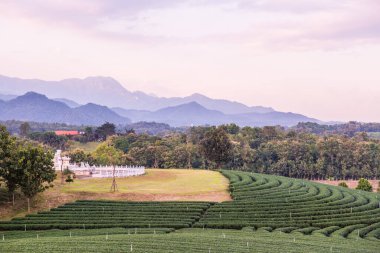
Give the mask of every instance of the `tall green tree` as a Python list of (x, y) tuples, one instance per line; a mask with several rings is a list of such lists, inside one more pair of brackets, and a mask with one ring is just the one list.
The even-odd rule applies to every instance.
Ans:
[(20, 135), (25, 137), (26, 136), (30, 133), (31, 129), (31, 128), (28, 122), (24, 122), (20, 125), (19, 129)]
[(113, 192), (117, 191), (117, 185), (115, 175), (115, 167), (116, 165), (120, 165), (123, 163), (123, 159), (125, 156), (123, 152), (108, 144), (109, 143), (104, 143), (100, 145), (99, 145), (92, 155), (98, 164), (103, 165), (109, 165), (113, 166), (113, 178), (111, 188), (111, 192)]
[(14, 206), (14, 194), (20, 180), (20, 174), (15, 165), (16, 153), (16, 146), (15, 139), (11, 137), (5, 126), (0, 125), (0, 175), (5, 183), (7, 187), (9, 193), (12, 197), (12, 202)]
[(86, 127), (84, 131), (84, 137), (85, 141), (90, 142), (90, 141), (94, 141), (95, 140), (93, 128), (91, 127)]
[(113, 165), (111, 166), (121, 165), (123, 161), (124, 153), (113, 146), (107, 143), (101, 143), (92, 154), (98, 165)]
[(106, 140), (108, 136), (111, 136), (115, 134), (116, 132), (116, 128), (114, 124), (107, 122), (106, 122), (95, 130), (95, 136), (97, 136), (97, 138), (104, 140)]
[(56, 177), (53, 165), (53, 154), (42, 146), (29, 144), (24, 145), (19, 147), (17, 160), (18, 160), (17, 164), (18, 170), (21, 170), (21, 180), (19, 183), (22, 192), (27, 197), (28, 211), (30, 213), (30, 201), (37, 193), (42, 192), (51, 187), (53, 187), (52, 183)]
[(79, 149), (78, 148), (72, 151), (68, 152), (68, 155), (70, 159), (70, 162), (74, 163), (79, 164), (83, 162), (87, 162), (88, 158), (87, 154), (83, 151), (85, 150)]
[(51, 147), (56, 149), (65, 150), (67, 146), (68, 137), (64, 136), (59, 136), (57, 135), (53, 132), (34, 132), (36, 133), (31, 133), (29, 136), (30, 139), (37, 141), (50, 146)]
[(231, 142), (226, 132), (221, 126), (217, 128), (211, 128), (205, 135), (203, 139), (200, 144), (201, 145), (201, 149), (207, 160), (217, 163), (216, 164), (217, 169), (220, 169), (222, 165), (227, 162), (231, 159), (231, 152), (233, 147)]

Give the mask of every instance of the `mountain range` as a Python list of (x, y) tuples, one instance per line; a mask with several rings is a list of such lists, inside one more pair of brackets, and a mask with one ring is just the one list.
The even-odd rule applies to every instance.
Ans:
[(49, 99), (44, 95), (33, 92), (29, 92), (24, 95), (15, 98), (8, 101), (0, 101), (0, 120), (16, 120), (29, 121), (53, 123), (64, 123), (74, 125), (100, 125), (108, 121), (117, 124), (128, 124), (132, 122), (127, 118), (123, 117), (106, 107), (90, 103), (75, 108), (71, 108), (65, 104), (65, 103)]
[[(233, 123), (243, 126), (261, 126), (272, 125), (293, 126), (301, 122), (320, 122), (320, 121), (300, 114), (279, 112), (267, 107), (256, 106), (250, 107), (240, 103), (226, 100), (212, 99), (200, 94), (195, 94), (182, 98), (160, 98), (140, 92), (130, 92), (112, 78), (106, 77), (91, 77), (83, 79), (67, 79), (57, 82), (43, 81), (35, 79), (27, 80), (0, 76), (0, 102), (0, 120), (20, 120), (42, 122), (52, 122), (82, 125), (99, 125), (107, 121), (120, 125), (143, 121), (150, 122), (166, 123), (172, 126), (215, 125)], [(18, 96), (17, 94), (26, 91), (24, 95)]]
[(220, 99), (212, 99), (198, 93), (185, 97), (175, 97), (169, 98), (153, 96), (140, 91), (131, 92), (124, 88), (121, 84), (111, 77), (89, 77), (82, 79), (75, 78), (58, 81), (47, 81), (36, 79), (23, 79), (4, 76), (0, 75), (0, 94), (22, 95), (29, 91), (33, 91), (45, 95), (50, 98), (62, 98), (71, 100), (81, 104), (93, 103), (110, 107), (119, 107), (129, 109), (153, 111), (168, 107), (192, 102), (196, 102), (208, 109), (213, 110), (217, 110), (226, 114), (232, 114), (256, 112), (263, 113), (274, 111), (271, 107), (256, 106), (250, 107), (241, 103)]
[(129, 118), (134, 122), (141, 121), (145, 121), (164, 122), (172, 126), (208, 125), (216, 125), (232, 123), (242, 126), (265, 126), (272, 125), (293, 126), (301, 122), (321, 122), (315, 119), (300, 114), (277, 112), (259, 113), (251, 112), (253, 113), (233, 114), (225, 114), (219, 111), (207, 109), (198, 103), (196, 102), (190, 102), (182, 105), (164, 108), (153, 112), (148, 111), (128, 110), (120, 108), (111, 108), (117, 113), (122, 116)]

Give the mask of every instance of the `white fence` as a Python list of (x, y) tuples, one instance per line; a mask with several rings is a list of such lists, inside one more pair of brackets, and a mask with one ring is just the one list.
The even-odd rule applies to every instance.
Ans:
[(137, 176), (145, 174), (145, 167), (143, 166), (114, 166), (116, 167), (110, 166), (95, 166), (83, 165), (79, 166), (70, 164), (67, 168), (77, 175), (83, 175), (92, 177), (97, 178), (109, 178), (113, 177), (114, 170), (115, 168), (115, 177), (126, 177)]
[[(116, 166), (115, 169), (115, 177), (124, 177), (137, 176), (145, 174), (145, 167), (136, 167), (120, 166)], [(113, 177), (114, 168), (112, 167), (96, 167), (92, 172), (92, 177), (99, 178), (104, 178)]]

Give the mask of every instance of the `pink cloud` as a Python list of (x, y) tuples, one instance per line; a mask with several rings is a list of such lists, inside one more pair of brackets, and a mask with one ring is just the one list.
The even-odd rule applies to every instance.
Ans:
[[(73, 1), (51, 0), (19, 1), (5, 0), (0, 3), (0, 14), (32, 20), (44, 25), (73, 30), (85, 34), (98, 36), (103, 38), (148, 43), (160, 43), (164, 42), (181, 43), (186, 39), (187, 43), (200, 43), (204, 41), (219, 43), (221, 38), (227, 39), (223, 42), (237, 43), (277, 49), (329, 49), (350, 46), (359, 43), (377, 43), (380, 36), (380, 16), (377, 11), (380, 7), (380, 2), (376, 0), (365, 0), (361, 1), (349, 0), (334, 1), (326, 0), (238, 0), (234, 1), (222, 0), (205, 0), (201, 1), (187, 0), (111, 0), (107, 1), (95, 0), (79, 0)], [(230, 18), (232, 23), (236, 21), (237, 32), (223, 31), (223, 21), (217, 33), (209, 32), (195, 38), (181, 38), (180, 34), (165, 34), (164, 28), (155, 33), (150, 33), (146, 23), (146, 18), (151, 18), (151, 15), (166, 15), (166, 13), (160, 14), (160, 10), (170, 10), (174, 12), (183, 5), (201, 9), (212, 6), (208, 9), (219, 9), (227, 14), (224, 16), (214, 16), (211, 12), (209, 19), (214, 21)], [(187, 19), (198, 20), (199, 16), (184, 16), (168, 22), (178, 30)], [(206, 29), (209, 20), (202, 20), (196, 23), (204, 22), (204, 26), (193, 28), (199, 30)], [(244, 24), (251, 28), (242, 31), (237, 29)], [(160, 17), (155, 25), (160, 29)], [(143, 33), (139, 31), (140, 27), (148, 31)], [(142, 13), (148, 13), (144, 16), (138, 16)]]

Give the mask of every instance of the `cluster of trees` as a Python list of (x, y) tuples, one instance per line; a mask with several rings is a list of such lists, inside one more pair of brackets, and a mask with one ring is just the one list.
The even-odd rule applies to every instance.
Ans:
[(70, 162), (79, 164), (83, 162), (83, 163), (87, 163), (92, 166), (93, 165), (115, 165), (113, 166), (130, 164), (132, 162), (129, 158), (125, 153), (120, 150), (115, 148), (113, 144), (108, 141), (99, 145), (96, 150), (90, 153), (87, 153), (80, 149), (75, 149), (66, 153), (70, 158)]
[[(98, 140), (99, 137), (96, 132), (97, 126), (70, 125), (63, 123), (51, 123), (37, 122), (27, 121), (29, 122), (14, 120), (9, 120), (7, 121), (0, 121), (0, 124), (5, 126), (10, 133), (14, 135), (27, 136), (32, 133), (37, 132), (53, 132), (57, 130), (72, 130), (74, 129), (83, 132), (85, 132), (85, 136), (80, 137), (76, 139), (81, 142), (85, 142)], [(137, 133), (146, 133), (152, 135), (164, 135), (173, 132), (186, 132), (186, 127), (178, 128), (180, 127), (172, 127), (167, 124), (162, 123), (150, 122), (137, 122), (126, 125), (119, 125), (115, 126), (115, 131), (118, 133), (125, 133), (126, 130), (133, 129)], [(101, 135), (103, 133), (98, 133)]]
[[(130, 164), (158, 168), (197, 168), (214, 169), (218, 168), (233, 169), (301, 178), (318, 179), (332, 178), (339, 179), (380, 178), (380, 141), (368, 138), (367, 133), (357, 132), (354, 136), (328, 134), (320, 135), (301, 130), (287, 130), (280, 127), (265, 127), (261, 128), (249, 127), (241, 128), (235, 124), (225, 125), (217, 127), (193, 127), (184, 132), (171, 132), (161, 136), (137, 133), (131, 129), (126, 129), (122, 132), (117, 131), (113, 124), (106, 123), (97, 128), (86, 127), (84, 135), (79, 137), (81, 142), (106, 140), (106, 146), (120, 151), (120, 164)], [(36, 140), (53, 147), (65, 150), (67, 143), (67, 137), (57, 136), (50, 132), (34, 133), (28, 135), (31, 139)], [(88, 154), (81, 150), (75, 150), (70, 153), (73, 162), (87, 162), (91, 164), (101, 164), (100, 152)]]
[(52, 187), (52, 183), (56, 176), (53, 166), (53, 153), (41, 145), (27, 141), (24, 139), (18, 139), (11, 137), (5, 126), (0, 125), (0, 178), (5, 185), (14, 203), (14, 192), (18, 189), (26, 196), (28, 204), (28, 211), (30, 211), (30, 201), (37, 193), (41, 192), (50, 187)]
[(341, 124), (327, 125), (323, 125), (316, 123), (309, 122), (301, 123), (291, 129), (300, 132), (305, 132), (312, 133), (320, 135), (329, 135), (333, 134), (346, 135), (352, 137), (361, 132), (376, 133), (380, 132), (380, 123), (364, 123), (352, 121), (347, 123)]
[[(234, 169), (287, 176), (289, 177), (315, 179), (324, 179), (328, 178), (341, 179), (380, 178), (380, 145), (379, 141), (369, 139), (365, 133), (358, 133), (352, 137), (337, 135), (322, 136), (274, 127), (253, 128), (249, 127), (240, 128), (235, 124), (216, 127), (192, 127), (185, 133), (172, 133), (163, 137), (144, 134), (137, 134), (132, 131), (122, 134), (111, 136), (108, 140), (109, 145), (123, 152), (124, 156), (123, 161), (130, 164), (140, 165), (157, 168), (200, 168), (213, 169), (217, 168)], [(94, 162), (95, 158), (91, 154), (87, 156), (87, 161)]]
[(116, 134), (116, 129), (115, 125), (110, 123), (106, 123), (96, 128), (90, 127), (85, 127), (83, 135), (73, 136), (59, 136), (55, 134), (56, 133), (51, 131), (41, 132), (33, 132), (29, 133), (29, 131), (25, 129), (29, 129), (29, 123), (25, 122), (20, 125), (19, 132), (21, 136), (26, 137), (31, 140), (39, 142), (49, 146), (55, 149), (66, 150), (69, 145), (68, 141), (71, 140), (78, 141), (83, 143), (87, 142), (100, 141), (105, 141), (108, 137)]
[(13, 134), (17, 134), (22, 136), (26, 133), (22, 131), (24, 130), (26, 125), (27, 126), (27, 130), (26, 135), (27, 134), (34, 132), (46, 132), (58, 130), (69, 130), (76, 129), (81, 131), (85, 130), (83, 126), (78, 126), (70, 125), (63, 123), (53, 123), (33, 122), (31, 121), (27, 122), (15, 120), (9, 120), (5, 121), (0, 121), (0, 124), (5, 126), (10, 133)]

